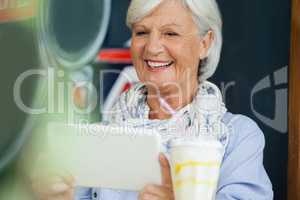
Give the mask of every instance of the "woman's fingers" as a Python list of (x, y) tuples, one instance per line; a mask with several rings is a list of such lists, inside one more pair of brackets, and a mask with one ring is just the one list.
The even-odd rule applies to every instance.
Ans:
[(172, 180), (170, 167), (169, 163), (167, 159), (163, 153), (162, 152), (159, 156), (160, 165), (161, 167), (162, 179), (162, 183), (163, 185), (172, 187)]
[(33, 189), (34, 189), (43, 193), (61, 193), (66, 191), (67, 190), (72, 186), (67, 183), (61, 178), (50, 178), (46, 179), (34, 179), (36, 180), (32, 181), (32, 185)]
[(66, 175), (61, 177), (64, 181), (64, 182), (70, 186), (71, 187), (73, 187), (75, 182), (75, 179), (72, 175), (68, 174), (70, 175)]
[(48, 196), (45, 198), (43, 199), (48, 200), (72, 200), (74, 199), (73, 194), (73, 190), (71, 191), (72, 190), (68, 191), (67, 191), (63, 193), (53, 195), (49, 196)]
[(169, 197), (171, 196), (172, 192), (172, 188), (171, 188), (168, 186), (151, 185), (147, 185), (145, 188), (145, 192), (147, 193), (156, 195), (164, 198)]
[(61, 199), (65, 200), (69, 200), (73, 199), (73, 193), (74, 189), (73, 187), (74, 181), (73, 177), (69, 176), (59, 176), (61, 177), (55, 176), (48, 176), (47, 178), (45, 177), (39, 179), (37, 178), (34, 180), (32, 180), (32, 187), (34, 194), (39, 198), (37, 199), (48, 200), (55, 199), (59, 200)]
[(50, 189), (51, 191), (49, 192), (56, 194), (62, 193), (68, 191), (70, 189), (70, 185), (67, 184), (63, 182), (57, 182), (59, 183), (55, 183), (51, 185)]
[(159, 155), (160, 167), (161, 165), (162, 181), (162, 185), (149, 185), (145, 186), (141, 193), (139, 195), (139, 200), (174, 200), (174, 195), (172, 185), (172, 180), (170, 166), (168, 161), (166, 157), (162, 153)]
[(56, 197), (58, 199), (62, 198), (64, 196), (69, 193), (69, 191), (73, 190), (73, 188), (62, 182), (63, 183), (45, 184), (42, 185), (37, 183), (33, 185), (32, 188), (35, 195), (36, 197), (37, 195), (38, 199), (45, 199), (52, 198)]
[(146, 185), (143, 190), (140, 194), (140, 198), (138, 199), (144, 199), (142, 200), (151, 199), (168, 200), (173, 200), (174, 198), (173, 192), (171, 187), (167, 186), (153, 185)]
[(141, 194), (141, 197), (140, 195), (139, 200), (162, 200), (162, 199), (155, 195), (151, 194), (143, 193), (145, 194)]
[(69, 200), (73, 199), (74, 187), (75, 180), (72, 175), (68, 171), (56, 170), (44, 166), (48, 159), (47, 158), (46, 154), (42, 154), (37, 158), (37, 162), (34, 168), (31, 172), (30, 176), (31, 188), (34, 196), (38, 198), (35, 199), (44, 200), (49, 200), (53, 199), (58, 200)]

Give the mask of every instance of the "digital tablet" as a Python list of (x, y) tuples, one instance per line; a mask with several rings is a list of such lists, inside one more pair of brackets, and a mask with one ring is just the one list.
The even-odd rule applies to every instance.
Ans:
[(161, 150), (161, 140), (160, 136), (156, 131), (142, 128), (131, 128), (124, 126), (113, 126), (97, 124), (83, 125), (70, 125), (55, 123), (48, 124), (48, 140), (47, 142), (49, 158), (53, 166), (70, 174), (75, 178), (75, 185), (91, 187), (99, 187), (115, 189), (139, 191), (147, 184), (161, 184), (161, 174), (159, 160), (159, 154)]

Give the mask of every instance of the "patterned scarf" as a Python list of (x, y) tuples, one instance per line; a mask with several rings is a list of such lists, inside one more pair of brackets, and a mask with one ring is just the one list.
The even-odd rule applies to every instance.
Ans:
[(156, 120), (149, 119), (149, 115), (150, 109), (146, 101), (147, 95), (147, 89), (144, 84), (139, 83), (134, 86), (128, 91), (122, 94), (116, 104), (108, 115), (109, 122), (113, 123), (122, 124), (127, 126), (140, 127), (155, 129), (161, 134), (163, 144), (167, 144), (170, 139), (186, 137), (194, 137), (204, 139), (212, 139), (220, 141), (225, 146), (227, 145), (228, 137), (228, 128), (222, 121), (223, 116), (227, 110), (223, 102), (221, 93), (217, 86), (207, 81), (203, 81), (198, 87), (197, 93), (191, 103), (178, 110), (170, 119), (160, 120), (154, 119)]

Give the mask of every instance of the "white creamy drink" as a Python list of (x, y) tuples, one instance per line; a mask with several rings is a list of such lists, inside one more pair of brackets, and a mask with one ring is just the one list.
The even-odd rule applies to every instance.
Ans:
[(215, 199), (216, 192), (221, 164), (224, 152), (224, 148), (222, 144), (218, 141), (214, 140), (186, 139), (176, 139), (170, 142), (170, 163), (171, 167), (173, 184), (175, 195), (175, 200), (211, 200)]

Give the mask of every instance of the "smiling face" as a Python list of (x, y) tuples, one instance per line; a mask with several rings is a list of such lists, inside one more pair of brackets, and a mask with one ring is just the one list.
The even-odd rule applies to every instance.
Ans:
[(196, 88), (198, 84), (198, 68), (200, 59), (205, 57), (208, 49), (207, 40), (200, 37), (197, 27), (193, 20), (191, 12), (178, 1), (174, 0), (164, 0), (161, 4), (154, 9), (152, 13), (132, 25), (132, 37), (131, 52), (134, 66), (135, 66), (140, 81), (144, 83), (154, 85), (160, 89), (160, 90), (169, 89), (173, 87), (180, 88), (182, 90)]

